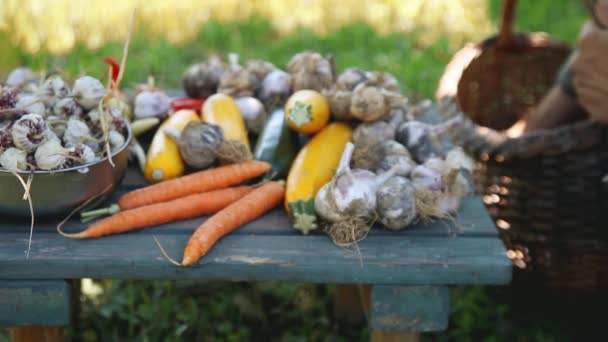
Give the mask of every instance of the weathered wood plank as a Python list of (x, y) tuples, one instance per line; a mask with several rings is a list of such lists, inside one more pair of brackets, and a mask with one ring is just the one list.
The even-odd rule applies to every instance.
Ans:
[[(475, 197), (469, 197), (464, 201), (456, 220), (452, 222), (438, 220), (427, 223), (418, 223), (407, 229), (399, 232), (390, 231), (378, 225), (372, 230), (372, 235), (385, 235), (393, 238), (397, 235), (406, 236), (441, 236), (445, 237), (466, 236), (497, 236), (497, 231), (481, 201)], [(237, 230), (231, 234), (254, 235), (299, 235), (300, 233), (292, 228), (286, 215), (282, 209), (276, 209), (259, 219)], [(178, 234), (190, 234), (205, 220), (204, 216), (196, 219), (175, 222), (157, 227), (153, 230), (147, 229), (128, 234), (157, 234), (161, 232), (166, 233), (170, 232)], [(29, 235), (29, 218), (21, 220), (4, 220), (0, 222), (0, 234), (7, 232), (22, 232)], [(62, 218), (55, 219), (41, 219), (36, 222), (35, 233), (46, 232), (54, 232), (57, 224)], [(77, 219), (73, 219), (65, 227), (65, 232), (75, 232), (84, 229), (85, 225), (80, 223)]]
[[(53, 233), (35, 233), (29, 260), (25, 259), (24, 250), (27, 245), (27, 236), (15, 233), (5, 233), (0, 240), (0, 279), (46, 279), (101, 278), (158, 279), (209, 279), (262, 281), (269, 280), (304, 281), (330, 283), (424, 284), (504, 284), (511, 280), (511, 262), (507, 257), (502, 242), (496, 238), (470, 238), (460, 237), (451, 239), (432, 237), (423, 238), (406, 236), (395, 238), (372, 236), (359, 243), (361, 257), (355, 251), (338, 248), (326, 236), (282, 236), (230, 235), (221, 240), (196, 267), (188, 268), (175, 267), (163, 257), (151, 236), (133, 235), (114, 236), (93, 240), (70, 240)], [(189, 236), (185, 234), (169, 234), (165, 232), (156, 232), (169, 255), (180, 259)]]
[(447, 329), (449, 314), (449, 290), (447, 286), (379, 286), (372, 286), (370, 324), (372, 330), (391, 331), (423, 332), (440, 331)]
[[(70, 318), (70, 286), (65, 280), (0, 280), (0, 326), (8, 327), (25, 326), (55, 326), (68, 325)], [(5, 274), (1, 274), (0, 278), (4, 278)]]

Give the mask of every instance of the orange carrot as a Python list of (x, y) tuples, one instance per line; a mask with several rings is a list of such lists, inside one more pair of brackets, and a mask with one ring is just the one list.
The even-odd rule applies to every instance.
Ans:
[(220, 210), (252, 191), (253, 187), (249, 186), (238, 186), (182, 197), (171, 201), (153, 204), (119, 212), (114, 215), (101, 220), (91, 225), (85, 230), (81, 232), (73, 234), (68, 234), (61, 231), (60, 227), (58, 227), (59, 233), (66, 237), (75, 238), (96, 238), (107, 235), (122, 233), (147, 227), (199, 216), (214, 213)]
[(210, 191), (224, 188), (235, 185), (263, 174), (271, 168), (271, 164), (263, 161), (251, 160), (240, 163), (227, 165), (201, 171), (177, 178), (165, 181), (129, 192), (120, 197), (118, 201), (119, 207), (124, 210), (131, 209), (155, 203), (164, 202), (192, 194)]
[(284, 186), (284, 182), (278, 181), (269, 181), (256, 188), (240, 199), (232, 203), (212, 216), (199, 226), (190, 239), (186, 246), (181, 264), (183, 266), (188, 266), (198, 262), (199, 259), (206, 254), (219, 239), (243, 225), (254, 220), (272, 209), (283, 201), (285, 191)]

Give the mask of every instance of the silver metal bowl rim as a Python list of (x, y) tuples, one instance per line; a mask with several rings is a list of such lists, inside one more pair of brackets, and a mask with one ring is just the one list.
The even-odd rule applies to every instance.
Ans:
[[(93, 162), (73, 167), (63, 169), (55, 170), (47, 170), (25, 171), (20, 171), (16, 173), (20, 174), (53, 174), (69, 172), (87, 168), (95, 166), (104, 162), (109, 159), (106, 157), (102, 159), (94, 162)], [(127, 135), (124, 144), (118, 149), (114, 151), (111, 155), (113, 157), (121, 153), (124, 149), (128, 147), (132, 139), (132, 133), (131, 128), (129, 122), (125, 126)], [(0, 167), (0, 173), (12, 173), (7, 170)]]

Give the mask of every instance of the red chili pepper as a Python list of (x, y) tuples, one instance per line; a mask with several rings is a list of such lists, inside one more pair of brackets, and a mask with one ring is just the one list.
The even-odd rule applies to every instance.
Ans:
[(174, 111), (185, 109), (195, 110), (200, 113), (202, 106), (206, 100), (204, 99), (184, 97), (180, 97), (172, 100), (171, 105), (171, 109)]
[(104, 61), (111, 66), (112, 70), (112, 75), (111, 77), (113, 82), (115, 82), (117, 81), (120, 70), (120, 65), (115, 60), (110, 57), (104, 57)]

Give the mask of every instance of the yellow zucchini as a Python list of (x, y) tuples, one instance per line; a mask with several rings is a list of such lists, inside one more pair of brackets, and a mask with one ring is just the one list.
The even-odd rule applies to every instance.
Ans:
[(220, 93), (217, 93), (207, 98), (202, 107), (202, 120), (207, 123), (217, 125), (222, 128), (225, 140), (237, 140), (243, 143), (250, 151), (250, 145), (246, 125), (238, 106), (232, 97), (228, 95)]
[(144, 172), (145, 177), (150, 183), (155, 183), (178, 177), (183, 175), (185, 171), (185, 164), (180, 154), (179, 147), (164, 131), (167, 128), (173, 128), (181, 131), (189, 122), (201, 120), (195, 110), (179, 110), (170, 116), (162, 123), (152, 139), (147, 155), (146, 166)]
[(314, 198), (321, 187), (331, 180), (338, 165), (342, 153), (346, 145), (352, 138), (352, 129), (349, 125), (339, 122), (334, 122), (329, 124), (316, 134), (310, 140), (298, 153), (289, 171), (286, 184), (285, 207), (288, 213), (294, 229), (300, 230), (303, 234), (307, 234), (318, 227), (317, 218), (314, 207)]

